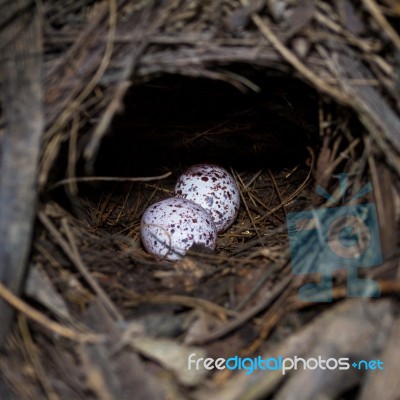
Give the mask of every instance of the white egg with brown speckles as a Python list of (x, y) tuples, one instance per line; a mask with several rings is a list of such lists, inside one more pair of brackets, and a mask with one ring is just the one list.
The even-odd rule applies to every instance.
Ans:
[(181, 259), (193, 244), (202, 244), (207, 248), (214, 250), (216, 245), (217, 231), (213, 220), (210, 214), (199, 205), (189, 200), (181, 198), (174, 197), (163, 200), (148, 207), (144, 213), (141, 220), (141, 234), (142, 242), (147, 251), (152, 254), (161, 259), (166, 259), (172, 261)]
[(240, 205), (240, 195), (239, 190), (234, 179), (224, 168), (210, 164), (197, 164), (186, 170), (179, 178), (175, 188), (175, 195), (179, 198), (184, 198), (195, 202), (210, 212), (213, 218), (218, 232), (223, 232), (231, 226), (237, 217)]

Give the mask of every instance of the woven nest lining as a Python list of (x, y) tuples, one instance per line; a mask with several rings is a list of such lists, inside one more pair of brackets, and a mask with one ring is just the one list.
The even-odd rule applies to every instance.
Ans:
[[(384, 398), (387, 389), (400, 396), (398, 384), (389, 376), (344, 376), (324, 374), (324, 380), (298, 371), (290, 377), (223, 371), (188, 373), (187, 360), (190, 353), (215, 357), (279, 356), (381, 358), (389, 365), (397, 360), (396, 295), (399, 289), (397, 257), (399, 209), (398, 185), (400, 140), (398, 80), (398, 6), (390, 1), (361, 0), (280, 2), (272, 0), (262, 1), (74, 1), (46, 1), (34, 16), (43, 16), (44, 128), (39, 167), (38, 209), (24, 301), (35, 309), (14, 304), (20, 313), (7, 342), (6, 355), (0, 358), (1, 375), (18, 398), (163, 399), (290, 398), (315, 398), (322, 393), (329, 398)], [(376, 204), (384, 263), (359, 275), (379, 281), (382, 298), (372, 302), (368, 299), (347, 299), (345, 270), (334, 273), (333, 303), (304, 303), (297, 298), (299, 286), (320, 276), (293, 276), (285, 220), (289, 212), (329, 206), (314, 190), (318, 185), (340, 198), (339, 173), (349, 174), (346, 198), (352, 198), (369, 181), (375, 189), (362, 199)], [(241, 190), (241, 211), (233, 226), (218, 237), (217, 250), (213, 255), (195, 248), (182, 260), (175, 263), (155, 259), (144, 251), (139, 236), (140, 217), (147, 205), (172, 195), (175, 180), (186, 166), (206, 160), (229, 168)]]

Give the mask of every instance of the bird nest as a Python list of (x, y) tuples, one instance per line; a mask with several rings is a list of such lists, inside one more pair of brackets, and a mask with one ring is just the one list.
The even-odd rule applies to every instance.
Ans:
[[(323, 398), (395, 399), (400, 396), (399, 382), (390, 372), (399, 358), (399, 325), (395, 310), (400, 287), (397, 256), (399, 209), (400, 100), (398, 70), (400, 38), (396, 28), (400, 11), (397, 3), (387, 0), (297, 1), (141, 1), (45, 0), (38, 10), (27, 2), (26, 8), (17, 10), (21, 19), (32, 13), (44, 42), (39, 48), (43, 80), (34, 82), (43, 88), (41, 143), (35, 194), (39, 198), (25, 284), (20, 297), (13, 285), (1, 286), (0, 296), (18, 312), (0, 359), (4, 396), (28, 399), (250, 399)], [(154, 202), (173, 196), (174, 182), (186, 167), (199, 162), (213, 162), (229, 170), (240, 189), (241, 209), (232, 227), (218, 236), (215, 253), (194, 245), (181, 261), (160, 260), (146, 253), (140, 241), (140, 219), (145, 209)], [(339, 210), (373, 211), (376, 221), (356, 214), (365, 229), (355, 233), (370, 254), (360, 262), (360, 254), (338, 255), (325, 272), (322, 264), (333, 257), (324, 250), (330, 244), (323, 227), (302, 226), (302, 219)], [(312, 282), (320, 282), (314, 297), (301, 297), (302, 289)], [(315, 256), (319, 266), (302, 269), (297, 266)], [(231, 368), (218, 368), (216, 359), (230, 359)], [(310, 230), (318, 236), (304, 236), (299, 248), (293, 243)], [(4, 119), (13, 122), (3, 97)], [(351, 282), (371, 284), (352, 290)], [(8, 151), (7, 139), (2, 142), (2, 154)], [(26, 198), (16, 198), (23, 208)], [(19, 163), (21, 171), (32, 166)]]

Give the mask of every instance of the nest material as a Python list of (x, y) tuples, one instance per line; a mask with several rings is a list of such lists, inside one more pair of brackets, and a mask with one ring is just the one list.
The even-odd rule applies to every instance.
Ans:
[[(166, 73), (223, 80), (243, 89), (255, 89), (249, 80), (223, 69), (233, 63), (246, 63), (265, 68), (281, 70), (306, 81), (322, 93), (355, 110), (367, 128), (373, 141), (391, 163), (392, 167), (399, 171), (397, 159), (399, 125), (396, 113), (398, 105), (396, 58), (397, 35), (380, 8), (373, 1), (364, 1), (363, 13), (356, 11), (357, 5), (344, 1), (335, 6), (322, 2), (302, 2), (280, 6), (274, 1), (267, 2), (267, 6), (262, 2), (238, 3), (171, 2), (161, 5), (150, 2), (135, 3), (127, 2), (111, 2), (93, 4), (90, 12), (84, 13), (84, 4), (77, 12), (75, 23), (70, 26), (61, 18), (62, 28), (55, 29), (54, 19), (46, 20), (45, 31), (49, 46), (53, 52), (60, 49), (59, 41), (63, 44), (64, 52), (48, 60), (46, 79), (47, 94), (46, 99), (47, 143), (54, 142), (44, 154), (40, 182), (45, 183), (59, 144), (64, 138), (56, 139), (73, 118), (79, 115), (79, 125), (83, 124), (94, 115), (100, 116), (92, 128), (84, 152), (85, 159), (93, 158), (114, 114), (121, 106), (123, 97), (130, 86)], [(57, 14), (57, 3), (50, 3), (48, 12)], [(97, 99), (91, 95), (97, 87)]]
[[(219, 357), (261, 355), (265, 358), (276, 356), (382, 358), (389, 367), (397, 362), (398, 323), (393, 308), (399, 287), (396, 258), (398, 209), (397, 179), (399, 172), (400, 129), (397, 63), (400, 40), (395, 28), (400, 12), (395, 2), (355, 1), (218, 1), (60, 1), (43, 2), (44, 119), (45, 125), (39, 175), (40, 205), (25, 295), (35, 303), (22, 302), (2, 289), (2, 296), (21, 312), (7, 344), (7, 356), (0, 359), (3, 378), (20, 398), (82, 398), (105, 399), (135, 398), (254, 399), (273, 395), (277, 398), (316, 398), (320, 390), (331, 399), (357, 388), (360, 399), (399, 397), (399, 383), (389, 375), (350, 375), (323, 374), (323, 380), (299, 370), (290, 377), (258, 371), (249, 378), (244, 372), (233, 374), (225, 370), (206, 375), (204, 370), (191, 374), (186, 367), (189, 353)], [(288, 120), (313, 136), (314, 146), (303, 152), (303, 159), (288, 162), (285, 167), (272, 169), (259, 165), (260, 169), (231, 168), (242, 194), (242, 210), (233, 228), (218, 238), (218, 254), (203, 253), (196, 248), (179, 263), (159, 262), (143, 252), (138, 234), (140, 216), (148, 203), (170, 195), (174, 180), (189, 159), (176, 163), (173, 175), (160, 179), (149, 176), (95, 186), (78, 188), (76, 177), (78, 160), (86, 172), (95, 171), (100, 146), (130, 89), (168, 74), (223, 81), (247, 95), (266, 89), (246, 67), (250, 65), (257, 76), (286, 76), (304, 81), (320, 96), (313, 105), (317, 119)], [(316, 184), (334, 190), (333, 173), (345, 171), (353, 175), (349, 191), (354, 194), (370, 179), (374, 186), (374, 197), (381, 225), (381, 240), (385, 263), (366, 275), (379, 281), (384, 298), (378, 301), (346, 300), (346, 284), (343, 272), (335, 273), (334, 305), (306, 304), (298, 301), (297, 290), (304, 282), (305, 277), (295, 278), (291, 271), (285, 220), (286, 213), (322, 205), (312, 191)], [(132, 124), (145, 124), (144, 140), (159, 142), (163, 138), (177, 149), (195, 149), (199, 143), (212, 142), (218, 153), (233, 151), (224, 141), (242, 130), (249, 144), (280, 143), (278, 128), (267, 138), (257, 136), (257, 118), (244, 106), (228, 124), (191, 124), (172, 130), (160, 123), (155, 131), (150, 112), (141, 121), (138, 113)], [(66, 189), (72, 205), (68, 213), (56, 202), (55, 185)], [(275, 122), (278, 127), (290, 113)], [(107, 160), (101, 167), (107, 173)], [(56, 182), (60, 175), (68, 180)], [(315, 132), (304, 127), (312, 124)]]

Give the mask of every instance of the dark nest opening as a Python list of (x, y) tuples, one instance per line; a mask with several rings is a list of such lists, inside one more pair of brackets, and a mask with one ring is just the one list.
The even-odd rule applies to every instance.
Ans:
[(109, 135), (104, 140), (97, 158), (96, 173), (103, 175), (116, 175), (144, 176), (163, 173), (169, 168), (178, 169), (191, 164), (205, 161), (239, 169), (253, 171), (267, 166), (273, 168), (290, 167), (307, 157), (305, 149), (318, 136), (318, 112), (317, 97), (314, 91), (301, 82), (281, 76), (267, 78), (262, 74), (253, 71), (252, 77), (248, 72), (246, 76), (254, 85), (258, 93), (248, 90), (244, 93), (228, 83), (201, 78), (196, 79), (176, 76), (166, 76), (134, 88), (124, 101), (124, 113), (114, 120)]
[[(98, 250), (86, 249), (91, 257), (91, 268), (109, 277), (112, 282), (133, 293), (152, 296), (156, 293), (187, 295), (230, 306), (234, 308), (245, 299), (236, 293), (245, 280), (247, 290), (266, 274), (275, 274), (268, 267), (283, 252), (287, 251), (287, 234), (285, 230), (285, 214), (290, 211), (303, 210), (311, 205), (312, 173), (316, 148), (321, 145), (318, 130), (318, 97), (315, 91), (300, 81), (282, 76), (266, 77), (250, 67), (242, 67), (241, 77), (251, 80), (254, 90), (241, 91), (230, 84), (208, 79), (166, 75), (134, 88), (125, 97), (123, 112), (114, 119), (108, 134), (103, 140), (93, 168), (97, 177), (107, 177), (107, 181), (78, 181), (77, 192), (72, 193), (69, 180), (58, 182), (52, 196), (85, 225), (87, 230), (105, 243), (105, 253), (100, 256)], [(149, 256), (143, 248), (140, 236), (140, 219), (145, 209), (151, 204), (172, 196), (176, 180), (186, 167), (203, 162), (208, 162), (223, 166), (233, 174), (241, 193), (241, 206), (238, 218), (229, 230), (219, 235), (215, 254), (198, 254), (195, 249), (193, 255), (177, 265)], [(174, 319), (187, 312), (184, 306), (152, 306), (139, 302), (132, 310), (129, 306), (125, 311), (128, 318), (135, 318), (163, 310)], [(77, 173), (82, 176), (86, 165), (82, 161)], [(169, 176), (147, 182), (148, 177), (165, 175)], [(115, 288), (114, 298), (125, 297)], [(107, 244), (113, 248), (111, 264)], [(117, 254), (127, 258), (116, 264)]]
[[(400, 395), (399, 381), (386, 371), (395, 370), (399, 354), (398, 290), (399, 153), (398, 36), (396, 24), (400, 10), (391, 2), (370, 0), (329, 2), (309, 1), (280, 5), (274, 1), (162, 1), (47, 1), (38, 9), (21, 0), (1, 25), (5, 61), (2, 71), (4, 133), (0, 135), (2, 179), (0, 197), (0, 225), (4, 244), (0, 247), (1, 315), (0, 397), (8, 399), (219, 399), (397, 399)], [(241, 204), (238, 217), (230, 229), (218, 235), (216, 252), (193, 247), (183, 259), (172, 263), (146, 254), (140, 239), (140, 218), (149, 205), (173, 195), (174, 182), (186, 167), (203, 161), (220, 165), (231, 172), (240, 190)], [(373, 235), (350, 231), (350, 239), (364, 238), (367, 244), (379, 237), (380, 263), (357, 266), (356, 276), (378, 283), (380, 293), (349, 291), (349, 270), (339, 259), (330, 272), (332, 287), (321, 288), (321, 296), (305, 302), (298, 293), (305, 284), (322, 281), (320, 269), (297, 273), (291, 248), (288, 214), (298, 212), (316, 213), (343, 207), (364, 210), (372, 204), (378, 219)], [(255, 368), (256, 359), (275, 361), (281, 358), (349, 362), (349, 368), (297, 368), (284, 375), (281, 368)], [(189, 364), (194, 352), (195, 359), (241, 357), (248, 361), (235, 371)], [(301, 257), (314, 254), (319, 263), (326, 262), (321, 246), (324, 230), (318, 226), (318, 238), (307, 239)], [(377, 361), (367, 367), (359, 361)], [(369, 225), (365, 214), (356, 216)], [(23, 38), (15, 46), (12, 37)]]

